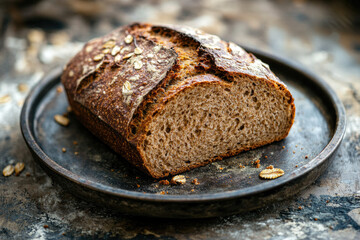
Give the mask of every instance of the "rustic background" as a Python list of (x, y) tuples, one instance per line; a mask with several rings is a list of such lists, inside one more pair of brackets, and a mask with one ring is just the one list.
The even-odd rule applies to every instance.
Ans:
[[(155, 0), (150, 1), (136, 0), (117, 1), (113, 0), (94, 1), (84, 0), (0, 0), (0, 168), (19, 162), (25, 162), (25, 170), (18, 176), (0, 177), (0, 239), (56, 239), (79, 238), (172, 239), (348, 239), (360, 239), (360, 13), (359, 1), (308, 1), (304, 0), (284, 1), (267, 1), (203, 0), (199, 1)], [(282, 56), (304, 65), (325, 79), (335, 90), (345, 105), (348, 120), (346, 135), (333, 163), (325, 174), (309, 188), (292, 199), (246, 214), (203, 220), (160, 220), (126, 217), (77, 199), (65, 192), (46, 175), (33, 161), (22, 138), (19, 127), (19, 115), (22, 104), (30, 88), (40, 80), (49, 70), (62, 65), (89, 39), (105, 34), (116, 27), (134, 21), (145, 21), (161, 23), (179, 23), (197, 27), (226, 39)]]

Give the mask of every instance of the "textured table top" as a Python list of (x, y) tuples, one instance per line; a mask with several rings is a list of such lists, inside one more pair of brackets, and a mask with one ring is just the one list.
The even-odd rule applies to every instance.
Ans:
[[(13, 6), (2, 4), (0, 12), (1, 35), (0, 44), (0, 170), (10, 164), (25, 163), (25, 170), (18, 176), (0, 177), (0, 239), (70, 239), (75, 238), (134, 239), (360, 239), (360, 25), (359, 4), (354, 1), (334, 1), (327, 5), (319, 1), (239, 1), (231, 0), (221, 1), (213, 0), (191, 1), (162, 0), (152, 1), (93, 1), (75, 0), (71, 1), (49, 0), (31, 4), (13, 0)], [(320, 76), (334, 89), (344, 104), (347, 114), (347, 131), (341, 146), (328, 170), (315, 182), (305, 190), (291, 199), (245, 214), (202, 220), (163, 220), (124, 216), (75, 198), (51, 180), (33, 160), (22, 138), (19, 126), (19, 116), (22, 104), (28, 92), (49, 70), (62, 65), (89, 39), (105, 34), (117, 26), (135, 21), (187, 24), (220, 36), (225, 39), (256, 48), (290, 59), (307, 67)]]

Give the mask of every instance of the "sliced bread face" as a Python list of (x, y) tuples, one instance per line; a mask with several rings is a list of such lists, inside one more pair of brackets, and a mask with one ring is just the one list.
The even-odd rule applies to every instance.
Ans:
[(251, 149), (280, 140), (286, 137), (292, 124), (293, 110), (291, 100), (276, 85), (260, 80), (244, 77), (235, 78), (231, 83), (225, 82), (213, 75), (205, 74), (188, 79), (176, 92), (164, 99), (164, 106), (153, 118), (149, 125), (144, 139), (139, 150), (144, 157), (147, 166), (151, 169), (155, 177), (179, 173), (240, 152)]

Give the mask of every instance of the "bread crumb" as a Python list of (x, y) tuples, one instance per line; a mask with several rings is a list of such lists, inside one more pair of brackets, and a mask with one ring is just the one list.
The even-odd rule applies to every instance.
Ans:
[(267, 169), (273, 169), (275, 167), (272, 165), (270, 165), (265, 168)]
[(298, 165), (296, 165), (295, 168), (298, 168)]
[(219, 167), (219, 170), (223, 170), (223, 167)]
[(62, 152), (65, 153), (67, 151), (66, 148), (62, 148)]
[(260, 168), (261, 164), (260, 166), (260, 163), (257, 163), (255, 167), (258, 168)]
[(240, 169), (241, 168), (245, 168), (246, 167), (241, 164), (239, 164)]
[(80, 153), (78, 152), (74, 152), (75, 155), (78, 155)]
[(263, 157), (266, 159), (269, 157), (267, 156)]
[(50, 227), (46, 224), (42, 226), (46, 229)]
[(78, 145), (78, 142), (77, 141), (73, 141), (73, 145)]
[(171, 183), (167, 180), (161, 180), (160, 179), (159, 184), (164, 185), (168, 185)]
[(191, 192), (194, 192), (196, 190), (192, 189), (191, 188)]
[(17, 87), (19, 92), (23, 92), (21, 93), (27, 92), (29, 88), (27, 84), (23, 83), (20, 83)]
[(308, 155), (307, 156), (306, 154), (305, 159), (308, 159)]
[(285, 146), (282, 146), (283, 149), (285, 149)]
[(318, 218), (314, 218), (315, 221), (318, 221)]
[(255, 161), (254, 164), (256, 165), (260, 163), (260, 159), (259, 159)]
[(138, 184), (136, 184), (138, 189), (139, 187), (140, 189), (140, 185)]
[(302, 206), (299, 206), (298, 209), (301, 210), (302, 210)]
[(293, 151), (293, 154), (295, 154), (295, 151)]
[(58, 86), (56, 89), (57, 93), (62, 93), (64, 89), (63, 88), (62, 86)]
[(192, 183), (196, 185), (199, 185), (200, 183), (196, 177), (195, 179), (193, 179)]
[(161, 191), (160, 194), (163, 195), (165, 194), (165, 191)]

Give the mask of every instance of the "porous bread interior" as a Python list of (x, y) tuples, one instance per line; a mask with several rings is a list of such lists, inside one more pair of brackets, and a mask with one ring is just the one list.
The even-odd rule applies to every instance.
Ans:
[(200, 56), (198, 50), (199, 44), (191, 39), (183, 39), (186, 37), (180, 35), (176, 32), (170, 32), (160, 28), (153, 29), (148, 26), (138, 26), (131, 30), (138, 35), (155, 42), (167, 48), (172, 48), (177, 53), (178, 57), (176, 65), (168, 74), (166, 79), (164, 79), (162, 86), (158, 86), (164, 90), (162, 91), (158, 91), (147, 98), (138, 109), (135, 113), (132, 121), (130, 125), (132, 135), (136, 133), (142, 122), (155, 107), (161, 98), (165, 96), (165, 92), (169, 89), (179, 84), (187, 78), (199, 74), (204, 73), (204, 68), (209, 63), (207, 59)]
[(141, 146), (141, 151), (145, 157), (145, 162), (157, 176), (166, 175), (170, 173), (182, 171), (206, 164), (212, 158), (252, 148), (281, 139), (286, 136), (291, 124), (290, 120), (292, 112), (291, 105), (288, 98), (283, 92), (278, 90), (275, 85), (242, 77), (227, 85), (221, 84), (199, 84), (192, 88), (185, 89), (168, 102), (162, 111), (155, 115), (149, 126), (145, 139)]

